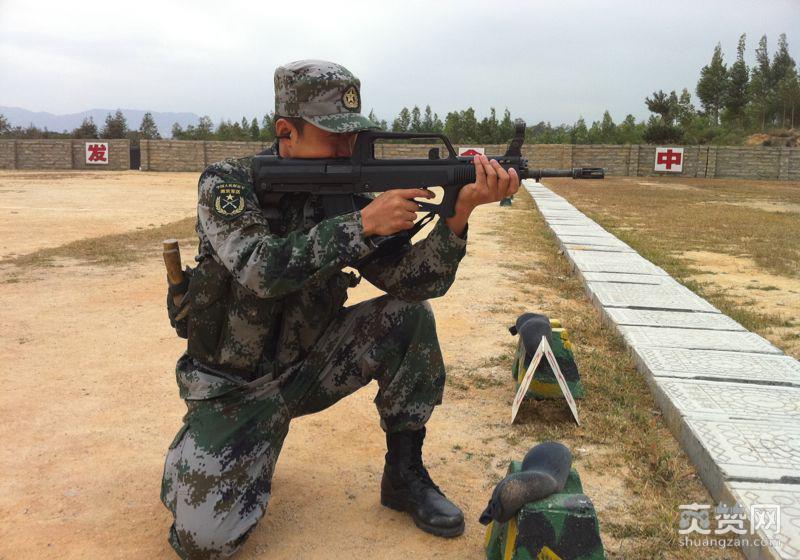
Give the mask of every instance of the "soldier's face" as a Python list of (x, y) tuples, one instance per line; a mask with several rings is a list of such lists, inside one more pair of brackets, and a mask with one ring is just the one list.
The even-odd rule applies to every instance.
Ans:
[(309, 123), (306, 123), (301, 134), (293, 127), (289, 138), (283, 140), (280, 147), (281, 153), (284, 157), (295, 158), (327, 158), (348, 157), (352, 155), (357, 133), (343, 133), (343, 134), (328, 132)]

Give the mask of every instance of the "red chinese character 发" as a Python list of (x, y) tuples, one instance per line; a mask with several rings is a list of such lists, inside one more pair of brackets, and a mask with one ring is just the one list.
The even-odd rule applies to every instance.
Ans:
[(88, 160), (90, 162), (107, 162), (107, 146), (104, 144), (89, 144), (88, 149), (90, 153)]
[(660, 165), (665, 165), (666, 169), (670, 170), (673, 164), (677, 165), (681, 165), (682, 154), (678, 152), (673, 152), (672, 149), (667, 149), (666, 152), (659, 152), (657, 156), (657, 163)]

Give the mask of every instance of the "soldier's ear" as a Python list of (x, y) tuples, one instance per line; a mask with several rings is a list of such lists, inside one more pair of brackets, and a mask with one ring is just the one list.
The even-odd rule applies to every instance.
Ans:
[(297, 133), (290, 122), (283, 118), (279, 118), (275, 123), (275, 127), (276, 137), (279, 139), (291, 139), (293, 134), (293, 133)]

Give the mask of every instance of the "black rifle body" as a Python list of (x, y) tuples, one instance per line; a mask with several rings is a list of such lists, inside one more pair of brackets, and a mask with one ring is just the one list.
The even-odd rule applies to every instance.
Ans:
[[(444, 218), (453, 216), (460, 188), (477, 180), (472, 157), (458, 157), (446, 136), (437, 134), (395, 133), (375, 131), (365, 131), (358, 134), (352, 157), (321, 159), (285, 159), (275, 155), (259, 155), (254, 157), (252, 165), (255, 188), (259, 196), (270, 193), (306, 192), (324, 196), (323, 201), (330, 216), (354, 210), (352, 195), (387, 191), (392, 189), (442, 187), (445, 194), (440, 205), (418, 200), (420, 207), (437, 213)], [(507, 170), (514, 168), (521, 179), (540, 179), (544, 177), (570, 177), (576, 179), (599, 179), (604, 177), (603, 168), (541, 169), (530, 169), (520, 150), (524, 136), (524, 123), (518, 123), (515, 137), (504, 156), (489, 156)], [(448, 152), (448, 157), (440, 158), (437, 150), (431, 150), (428, 159), (376, 159), (374, 155), (375, 140), (435, 139), (444, 143)]]

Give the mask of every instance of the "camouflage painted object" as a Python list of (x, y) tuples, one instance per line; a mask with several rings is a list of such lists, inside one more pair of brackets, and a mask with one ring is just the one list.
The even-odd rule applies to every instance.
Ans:
[(481, 524), (488, 525), (492, 520), (502, 523), (509, 521), (527, 503), (543, 499), (552, 494), (562, 491), (570, 472), (572, 457), (570, 450), (561, 443), (550, 441), (535, 445), (523, 458), (521, 471), (507, 476), (497, 484), (487, 505), (479, 520)]
[[(572, 350), (572, 346), (566, 329), (561, 326), (561, 321), (556, 319), (550, 319), (551, 333), (548, 341), (561, 371), (574, 398), (579, 399), (584, 397), (584, 390)], [(526, 395), (525, 399), (559, 399), (563, 397), (554, 374), (546, 359), (542, 359), (536, 369), (529, 389)], [(537, 347), (526, 348), (522, 335), (519, 340), (516, 354), (512, 366), (512, 375), (515, 381), (517, 390), (525, 374)]]
[[(487, 560), (603, 560), (605, 555), (599, 532), (599, 525), (592, 501), (584, 494), (578, 473), (572, 469), (563, 490), (539, 501), (526, 504), (517, 514), (506, 523), (492, 522), (487, 529), (485, 546)], [(522, 462), (512, 461), (508, 471), (509, 475), (522, 471)]]

